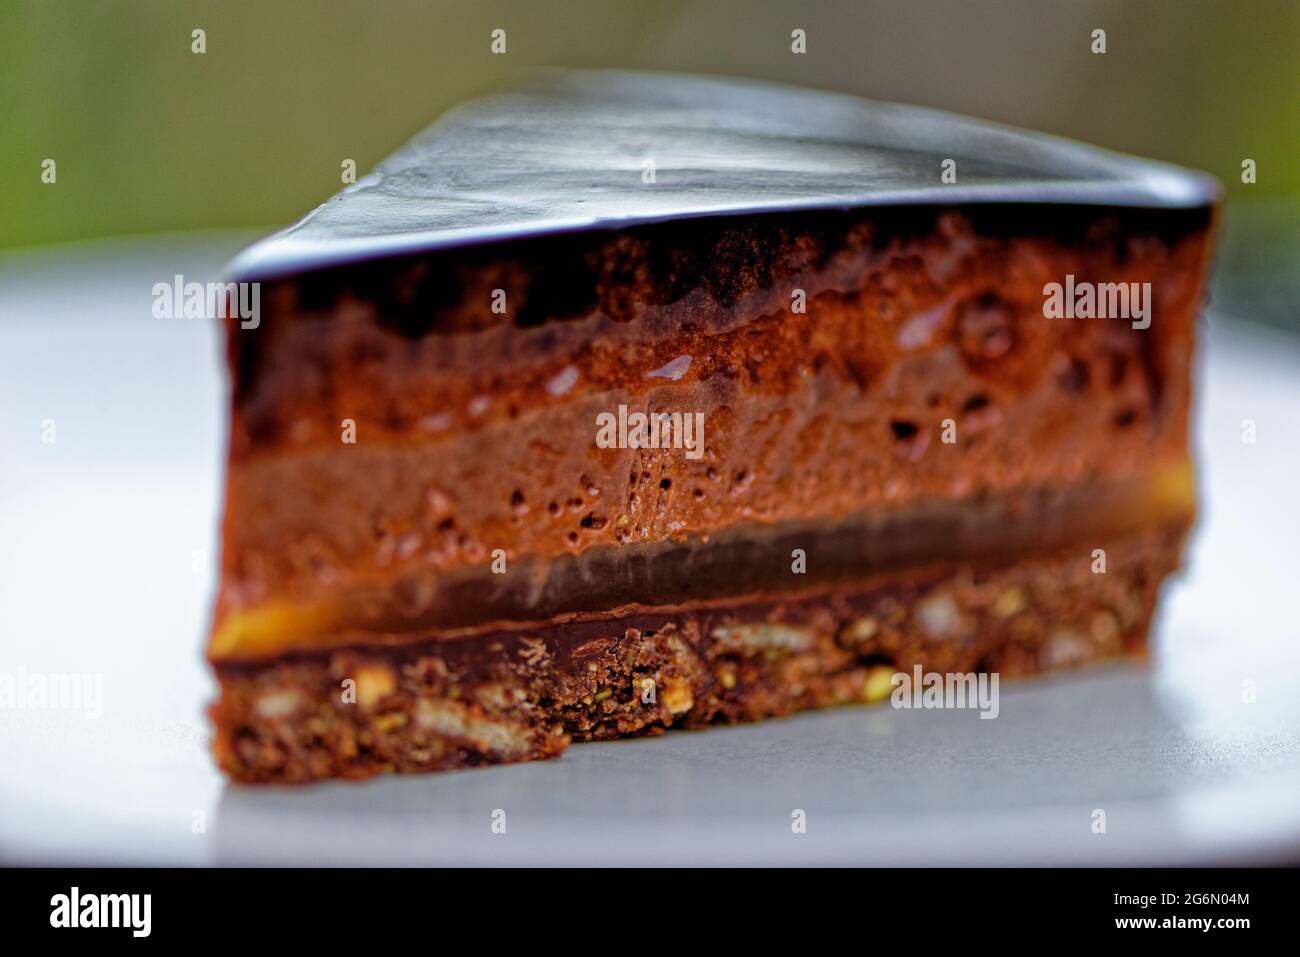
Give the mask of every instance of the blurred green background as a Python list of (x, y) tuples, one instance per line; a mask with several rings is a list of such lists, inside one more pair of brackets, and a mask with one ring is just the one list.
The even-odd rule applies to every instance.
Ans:
[[(451, 104), (538, 65), (655, 68), (753, 76), (938, 107), (1050, 132), (1211, 171), (1226, 185), (1228, 201), (1219, 291), (1231, 307), (1283, 323), (1296, 315), (1300, 202), (1300, 0), (861, 0), (840, 2), (577, 0), (0, 0), (0, 249), (144, 232), (283, 225), (338, 191), (341, 160), (352, 157), (362, 174)], [(495, 27), (507, 29), (507, 54), (491, 55), (488, 34)], [(790, 30), (807, 30), (808, 53), (790, 53)], [(1094, 27), (1108, 32), (1104, 56), (1089, 50)], [(1258, 163), (1258, 183), (1240, 182), (1245, 157)], [(191, 53), (191, 30), (206, 30), (207, 53)], [(57, 161), (57, 184), (41, 183), (41, 162)]]

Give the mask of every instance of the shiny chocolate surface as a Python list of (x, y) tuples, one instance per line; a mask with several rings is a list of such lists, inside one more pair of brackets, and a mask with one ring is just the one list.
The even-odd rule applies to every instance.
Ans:
[(245, 251), (229, 267), (236, 279), (265, 279), (367, 259), (480, 243), (592, 229), (619, 229), (672, 219), (778, 211), (959, 203), (1052, 203), (1169, 208), (1201, 207), (1215, 203), (1221, 190), (1212, 177), (1048, 136), (911, 106), (758, 82), (663, 73), (573, 71), (548, 74), (518, 89), (477, 99), (452, 110), (370, 173), (287, 229)]

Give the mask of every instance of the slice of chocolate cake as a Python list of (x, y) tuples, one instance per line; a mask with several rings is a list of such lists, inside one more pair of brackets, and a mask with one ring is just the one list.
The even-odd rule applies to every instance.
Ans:
[(887, 697), (897, 670), (1024, 675), (1143, 651), (1160, 581), (1176, 568), (1195, 506), (1188, 450), (1189, 367), (1218, 188), (1199, 174), (926, 111), (765, 85), (669, 76), (577, 73), (459, 108), (361, 182), (236, 261), (234, 279), (262, 282), (258, 323), (228, 323), (232, 418), (221, 584), (210, 651), (222, 691), (213, 709), (218, 763), (240, 781), (289, 781), (459, 767), (558, 755), (571, 741), (660, 732)]

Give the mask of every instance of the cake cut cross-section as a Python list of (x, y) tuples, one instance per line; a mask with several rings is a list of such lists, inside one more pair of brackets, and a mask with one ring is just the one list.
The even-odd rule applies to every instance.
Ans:
[(1144, 653), (1161, 582), (1177, 569), (1195, 508), (1188, 440), (1191, 360), (1218, 196), (1217, 183), (1198, 173), (931, 111), (764, 84), (669, 75), (562, 72), (457, 108), (355, 185), (231, 264), (232, 279), (261, 284), (258, 322), (227, 321), (231, 419), (220, 581), (209, 653), (221, 690), (212, 712), (218, 765), (239, 782), (287, 782), (437, 770), (558, 756), (570, 743), (743, 721), (890, 697), (898, 672), (1024, 676)]

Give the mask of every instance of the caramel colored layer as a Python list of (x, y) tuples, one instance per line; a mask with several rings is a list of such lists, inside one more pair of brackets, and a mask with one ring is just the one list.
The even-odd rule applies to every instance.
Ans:
[(379, 580), (311, 600), (281, 600), (228, 615), (212, 639), (213, 660), (260, 659), (295, 650), (359, 644), (398, 645), (440, 637), (448, 641), (470, 641), (489, 624), (578, 621), (607, 616), (612, 609), (632, 610), (714, 603), (752, 595), (789, 593), (821, 585), (850, 582), (935, 561), (1008, 560), (1077, 544), (1081, 556), (1106, 545), (1108, 539), (1145, 524), (1175, 526), (1189, 521), (1193, 502), (1190, 469), (1170, 469), (1140, 481), (996, 496), (973, 502), (938, 502), (851, 516), (840, 522), (735, 527), (709, 539), (589, 550), (578, 556), (543, 562), (529, 559), (463, 569), (457, 576), (426, 571), (423, 576)]

